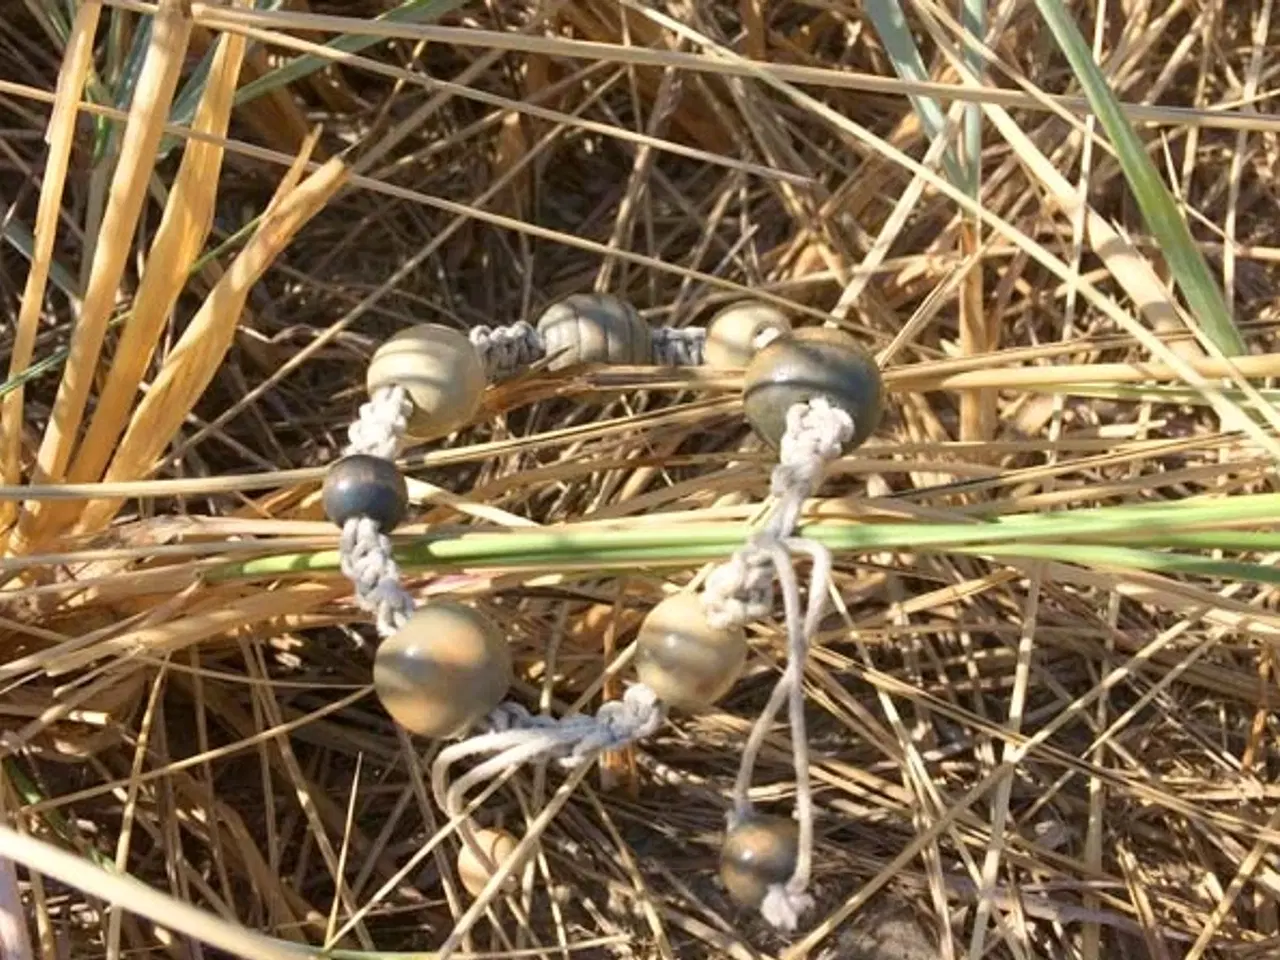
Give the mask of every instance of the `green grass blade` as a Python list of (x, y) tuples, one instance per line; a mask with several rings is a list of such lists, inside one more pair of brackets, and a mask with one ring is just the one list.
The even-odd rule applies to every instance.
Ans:
[[(914, 38), (908, 26), (899, 0), (866, 0), (865, 9), (900, 79), (916, 82), (927, 82), (930, 78)], [(947, 129), (946, 116), (938, 102), (930, 97), (908, 95), (928, 138), (933, 141)], [(965, 168), (961, 166), (953, 149), (949, 148), (943, 153), (942, 164), (948, 177), (954, 185), (968, 187)]]
[[(211, 46), (196, 65), (175, 98), (171, 112), (174, 122), (189, 125), (195, 113), (203, 94), (216, 50), (216, 46)], [(183, 141), (179, 137), (167, 135), (162, 140), (159, 157), (164, 158)]]
[[(29, 262), (33, 256), (34, 246), (33, 232), (22, 222), (12, 218), (5, 221), (0, 219), (0, 237), (17, 251)], [(49, 278), (58, 289), (71, 300), (79, 303), (81, 296), (78, 282), (66, 268), (56, 261), (50, 263)]]
[[(1221, 546), (1233, 535), (1244, 550), (1254, 550), (1269, 541), (1247, 531), (1221, 530), (1232, 524), (1270, 524), (1280, 513), (1280, 494), (1260, 494), (1242, 497), (1177, 501), (1042, 514), (1015, 515), (988, 522), (949, 524), (891, 523), (821, 523), (804, 526), (800, 534), (820, 541), (838, 554), (882, 550), (1019, 550), (1031, 544), (1040, 549), (1068, 551), (1085, 546), (1112, 546), (1105, 541), (1140, 542), (1149, 546), (1196, 545), (1185, 537), (1213, 527), (1223, 538), (1212, 543)], [(743, 524), (710, 522), (654, 529), (624, 530), (594, 528), (507, 532), (441, 531), (397, 546), (397, 559), (407, 567), (441, 569), (465, 567), (503, 569), (575, 565), (682, 565), (723, 557), (742, 543), (748, 531)], [(207, 574), (215, 580), (334, 570), (338, 561), (336, 550), (272, 556), (216, 566)], [(1073, 563), (1069, 551), (1053, 557)], [(1140, 569), (1155, 569), (1149, 557)]]
[(1135, 132), (1124, 115), (1075, 20), (1060, 0), (1036, 0), (1036, 5), (1063, 52), (1117, 154), (1124, 173), (1149, 229), (1156, 236), (1176, 282), (1206, 336), (1226, 356), (1245, 354), (1245, 346), (1222, 293), (1171, 194)]
[[(1211, 407), (1211, 403), (1195, 388), (1166, 385), (1146, 385), (1087, 383), (1059, 383), (1061, 384), (1027, 385), (1021, 388), (1031, 393), (1060, 394), (1075, 397), (1145, 403)], [(1224, 397), (1242, 407), (1244, 413), (1252, 417), (1262, 426), (1266, 420), (1255, 410), (1248, 409), (1253, 400), (1239, 389), (1224, 388), (1220, 391)], [(1280, 407), (1280, 388), (1259, 388), (1255, 391), (1266, 403)]]
[[(170, 112), (170, 122), (182, 125), (190, 125), (203, 95), (217, 47), (212, 44), (200, 59), (175, 96)], [(167, 135), (161, 139), (158, 156), (162, 160), (183, 141), (180, 137)], [(279, 0), (256, 0), (254, 7), (259, 10), (274, 10), (279, 8), (280, 4)], [(248, 46), (251, 50), (256, 43), (250, 42)]]
[(1103, 545), (1020, 544), (1015, 546), (994, 548), (964, 547), (955, 548), (954, 552), (998, 558), (1038, 559), (1068, 563), (1091, 568), (1137, 570), (1166, 574), (1184, 574), (1210, 579), (1269, 584), (1280, 583), (1280, 570), (1271, 565), (1209, 558), (1194, 555)]
[[(133, 96), (150, 41), (153, 23), (149, 16), (140, 19), (133, 36), (131, 45), (120, 68), (118, 79), (114, 77), (114, 104), (118, 110), (127, 111)], [(112, 19), (112, 31), (120, 30), (119, 19)], [(115, 15), (123, 12), (115, 9)]]
[[(302, 55), (241, 88), (237, 93), (235, 103), (241, 104), (323, 69), (333, 63), (330, 59), (315, 55)], [(431, 22), (461, 6), (465, 0), (406, 0), (408, 1), (377, 18), (375, 22), (391, 22), (414, 23)], [(385, 39), (374, 35), (340, 35), (324, 45), (331, 50), (346, 53), (357, 53)]]
[[(328, 67), (334, 62), (325, 56), (301, 55), (240, 88), (236, 93), (235, 104), (241, 105)], [(375, 20), (382, 22), (397, 22), (414, 23), (431, 22), (461, 6), (466, 0), (408, 0)], [(188, 126), (193, 118), (205, 85), (213, 51), (209, 50), (176, 98), (171, 115), (171, 123)], [(325, 47), (345, 53), (355, 53), (386, 39), (382, 37), (367, 35), (341, 35), (329, 41)], [(178, 137), (165, 137), (159, 150), (162, 158), (181, 142)], [(259, 8), (279, 6), (279, 0), (269, 0), (256, 4)]]
[[(66, 360), (70, 351), (67, 345), (56, 350), (49, 355), (35, 362), (0, 385), (0, 398), (20, 387), (60, 367)], [(129, 316), (125, 314), (111, 320), (108, 324), (110, 328), (118, 327)]]
[[(0, 385), (0, 398), (19, 387), (58, 368), (67, 358), (69, 351), (65, 346), (36, 362)], [(260, 216), (253, 218), (217, 246), (199, 257), (189, 269), (188, 276), (195, 274), (252, 234), (260, 220)], [(51, 267), (51, 279), (62, 291), (77, 302), (80, 298), (74, 280), (66, 270), (55, 262)], [(7, 239), (30, 259), (30, 252), (33, 248), (31, 233), (23, 224), (17, 223), (17, 237), (9, 237), (0, 224), (0, 235)], [(113, 328), (118, 326), (129, 316), (127, 312), (109, 322)]]
[[(966, 189), (973, 198), (978, 199), (981, 183), (982, 109), (980, 104), (973, 103), (965, 106), (963, 132), (963, 157)], [(961, 22), (966, 31), (979, 42), (984, 41), (987, 28), (987, 0), (962, 0)], [(976, 77), (983, 77), (986, 66), (981, 53), (966, 46), (965, 56), (968, 67)]]

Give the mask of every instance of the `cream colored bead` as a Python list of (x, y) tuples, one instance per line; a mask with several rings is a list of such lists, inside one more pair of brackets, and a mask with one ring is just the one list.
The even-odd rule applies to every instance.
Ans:
[(744, 369), (770, 335), (775, 336), (789, 334), (791, 327), (789, 319), (773, 306), (759, 301), (748, 300), (731, 304), (715, 314), (708, 324), (704, 355), (705, 364), (718, 369)]
[(540, 317), (536, 326), (543, 339), (547, 356), (552, 358), (548, 369), (556, 370), (579, 364), (639, 365), (650, 362), (652, 351), (652, 338), (650, 328), (631, 304), (609, 294), (590, 293), (572, 295), (549, 306)]
[(472, 608), (453, 602), (434, 602), (419, 609), (400, 630), (382, 642), (376, 651), (373, 672), (374, 689), (384, 708), (399, 725), (420, 736), (442, 738), (453, 736), (485, 716), (504, 699), (512, 681), (511, 655), (505, 638), (494, 622)]
[(421, 439), (443, 436), (468, 423), (479, 409), (486, 381), (483, 363), (476, 349), (464, 333), (436, 324), (421, 324), (399, 332), (384, 343), (374, 354), (367, 371), (367, 388), (371, 395), (383, 387), (402, 386), (407, 392), (414, 408), (408, 423), (408, 435)]
[[(477, 845), (493, 867), (493, 873), (486, 867), (469, 844), (464, 839), (456, 863), (460, 880), (465, 890), (473, 897), (477, 897), (503, 863), (516, 849), (517, 841), (512, 835), (504, 831), (486, 828), (474, 831), (473, 835)], [(513, 876), (508, 881), (515, 881)]]
[(710, 706), (727, 693), (736, 682), (744, 666), (748, 649), (742, 627), (717, 628), (709, 625), (699, 596), (692, 593), (679, 593), (668, 597), (653, 608), (642, 623), (637, 638), (635, 661), (639, 680), (654, 691), (662, 701), (676, 708), (694, 710)]

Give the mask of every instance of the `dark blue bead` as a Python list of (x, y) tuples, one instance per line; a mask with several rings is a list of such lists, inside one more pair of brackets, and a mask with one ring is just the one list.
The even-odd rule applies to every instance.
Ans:
[(383, 533), (391, 532), (404, 518), (409, 503), (406, 482), (393, 462), (378, 457), (358, 454), (342, 458), (330, 467), (325, 479), (322, 496), (325, 513), (332, 522), (340, 526), (353, 517), (368, 517), (376, 522)]

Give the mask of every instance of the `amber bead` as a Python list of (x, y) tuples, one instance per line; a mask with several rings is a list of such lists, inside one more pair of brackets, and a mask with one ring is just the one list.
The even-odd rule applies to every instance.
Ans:
[(367, 373), (367, 389), (371, 395), (383, 387), (400, 386), (405, 389), (413, 407), (407, 426), (408, 435), (421, 439), (438, 437), (450, 433), (469, 422), (478, 411), (486, 383), (485, 370), (479, 353), (465, 334), (445, 326), (434, 324), (420, 324), (397, 333), (374, 352)]
[(551, 305), (541, 315), (536, 324), (550, 358), (549, 369), (556, 370), (579, 364), (635, 365), (649, 363), (652, 352), (652, 338), (650, 328), (631, 304), (611, 295), (598, 293), (572, 295)]
[(757, 353), (746, 368), (743, 395), (744, 413), (758, 435), (774, 448), (778, 447), (786, 428), (786, 414), (793, 405), (822, 397), (849, 414), (854, 424), (853, 436), (845, 448), (851, 450), (861, 445), (879, 425), (883, 406), (883, 391), (881, 374), (874, 358), (846, 333), (832, 328), (810, 327), (776, 339)]
[(510, 651), (503, 634), (489, 618), (469, 607), (453, 602), (434, 602), (418, 609), (401, 629), (381, 643), (376, 652), (373, 673), (375, 691), (384, 708), (399, 725), (420, 736), (442, 738), (457, 734), (490, 712), (504, 699), (512, 680)]
[(473, 831), (473, 837), (477, 845), (492, 866), (492, 872), (480, 859), (473, 848), (463, 839), (456, 863), (459, 878), (465, 890), (473, 897), (478, 896), (496, 872), (515, 850), (518, 841), (510, 834), (501, 830), (485, 828)]
[(749, 300), (731, 304), (714, 315), (707, 325), (707, 335), (704, 350), (704, 360), (707, 365), (719, 369), (744, 369), (758, 350), (762, 348), (760, 341), (768, 335), (775, 336), (789, 334), (791, 326), (787, 317), (770, 304)]
[(794, 872), (799, 850), (798, 824), (793, 819), (763, 815), (753, 815), (732, 828), (725, 837), (721, 853), (720, 876), (730, 896), (745, 907), (756, 908), (761, 904), (770, 886), (787, 882)]
[(328, 520), (341, 527), (348, 519), (364, 516), (374, 520), (383, 533), (391, 532), (402, 521), (407, 511), (408, 497), (406, 482), (394, 463), (383, 458), (360, 454), (345, 456), (331, 465), (327, 471), (322, 491), (322, 502)]
[(661, 700), (673, 707), (690, 710), (705, 708), (716, 702), (733, 687), (744, 667), (748, 649), (743, 629), (739, 626), (718, 628), (708, 623), (700, 598), (694, 593), (679, 593), (668, 597), (655, 606), (644, 619), (637, 636), (635, 662), (639, 680), (654, 691)]

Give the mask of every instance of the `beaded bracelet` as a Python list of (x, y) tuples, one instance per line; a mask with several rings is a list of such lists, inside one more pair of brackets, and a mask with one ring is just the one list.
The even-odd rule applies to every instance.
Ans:
[[(848, 335), (826, 327), (792, 331), (786, 317), (765, 303), (733, 303), (712, 318), (706, 329), (650, 328), (631, 305), (607, 294), (577, 294), (551, 305), (534, 324), (474, 328), (468, 336), (438, 325), (419, 325), (394, 336), (375, 352), (366, 377), (370, 398), (349, 430), (349, 445), (327, 474), (322, 495), (326, 515), (341, 528), (341, 566), (363, 608), (372, 612), (380, 638), (373, 670), (374, 691), (392, 719), (417, 736), (447, 739), (478, 731), (438, 752), (430, 773), (435, 801), (459, 826), (463, 844), (458, 866), (465, 888), (476, 897), (516, 842), (502, 831), (472, 830), (463, 816), (467, 791), (524, 763), (548, 758), (572, 768), (656, 733), (671, 710), (694, 711), (713, 705), (733, 688), (748, 658), (745, 625), (771, 615), (775, 575), (781, 587), (787, 632), (788, 661), (748, 739), (734, 786), (720, 873), (728, 893), (782, 931), (793, 931), (807, 906), (813, 830), (803, 686), (804, 664), (830, 589), (832, 559), (822, 544), (794, 535), (804, 501), (816, 491), (827, 463), (864, 442), (880, 422), (882, 381), (874, 360)], [(501, 630), (479, 611), (457, 602), (435, 601), (419, 609), (402, 586), (389, 535), (408, 512), (407, 485), (393, 462), (406, 438), (422, 440), (450, 433), (474, 418), (486, 384), (545, 360), (552, 371), (582, 363), (692, 365), (745, 370), (743, 401), (745, 418), (780, 458), (771, 475), (772, 508), (762, 526), (728, 560), (708, 573), (700, 595), (685, 592), (669, 596), (648, 612), (636, 639), (635, 664), (638, 681), (594, 715), (540, 716), (505, 698), (512, 681), (511, 655)], [(764, 816), (754, 812), (748, 796), (754, 765), (769, 728), (784, 705), (788, 708), (797, 792), (795, 818)], [(792, 553), (808, 554), (813, 563), (803, 615)], [(448, 772), (459, 760), (489, 755), (453, 783)]]

